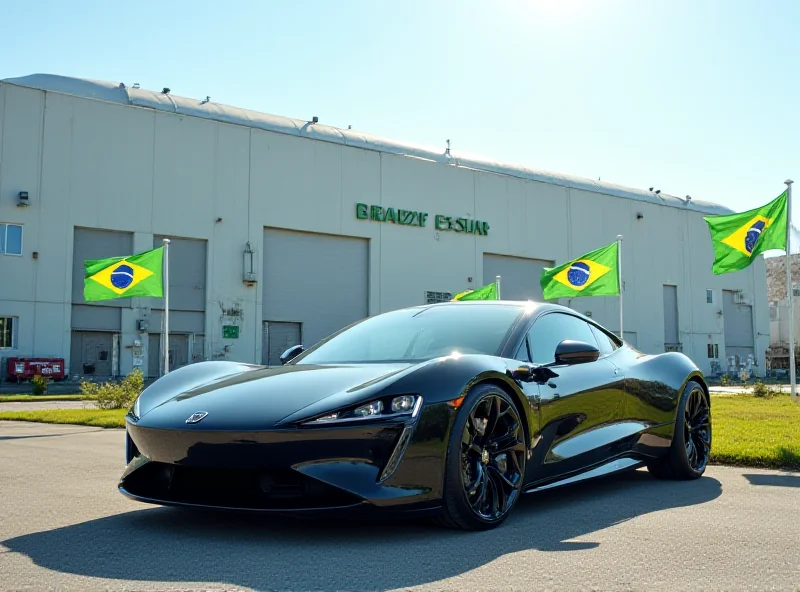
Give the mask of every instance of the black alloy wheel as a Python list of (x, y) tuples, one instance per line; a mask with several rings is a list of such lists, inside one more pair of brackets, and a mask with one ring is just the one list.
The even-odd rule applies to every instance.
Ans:
[(492, 385), (478, 385), (465, 400), (453, 427), (447, 465), (444, 524), (470, 530), (493, 528), (504, 521), (520, 497), (524, 476), (527, 450), (523, 424), (515, 404), (506, 392)]
[(712, 442), (712, 426), (710, 402), (703, 388), (698, 382), (690, 380), (682, 393), (677, 412), (672, 443), (666, 456), (652, 461), (647, 466), (649, 472), (657, 478), (687, 480), (696, 479), (703, 475), (709, 462)]
[(686, 455), (689, 465), (694, 471), (701, 472), (705, 469), (710, 456), (711, 436), (710, 410), (704, 394), (700, 389), (693, 389), (688, 396), (684, 412), (684, 436)]

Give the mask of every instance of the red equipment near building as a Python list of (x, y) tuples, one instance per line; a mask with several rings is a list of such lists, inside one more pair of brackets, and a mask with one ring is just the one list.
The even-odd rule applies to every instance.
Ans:
[(6, 361), (6, 377), (9, 382), (19, 382), (25, 380), (32, 380), (35, 376), (39, 375), (52, 380), (61, 380), (65, 378), (65, 366), (63, 358), (8, 358)]

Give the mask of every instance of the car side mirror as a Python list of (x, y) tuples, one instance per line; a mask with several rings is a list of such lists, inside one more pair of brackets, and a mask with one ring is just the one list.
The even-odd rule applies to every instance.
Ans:
[(279, 358), (282, 365), (284, 365), (305, 351), (302, 345), (295, 345), (285, 351)]
[(586, 363), (596, 361), (599, 357), (600, 351), (597, 347), (584, 342), (569, 340), (564, 340), (557, 346), (555, 354), (555, 363), (561, 365), (569, 365)]

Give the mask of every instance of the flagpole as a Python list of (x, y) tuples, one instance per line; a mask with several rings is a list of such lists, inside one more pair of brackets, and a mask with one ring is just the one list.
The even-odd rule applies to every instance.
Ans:
[(795, 355), (794, 324), (793, 285), (791, 269), (791, 216), (792, 210), (791, 205), (792, 187), (793, 181), (788, 178), (785, 182), (788, 188), (787, 190), (786, 239), (786, 264), (787, 290), (789, 314), (789, 348), (790, 382), (790, 393), (792, 402), (797, 403), (796, 384), (796, 366)]
[(497, 276), (496, 277), (497, 297), (498, 300), (501, 300), (500, 289), (501, 276), (499, 275)]
[(620, 332), (620, 338), (624, 343), (623, 320), (623, 293), (622, 270), (622, 242), (623, 236), (618, 234), (617, 238), (618, 248), (618, 272), (619, 294), (619, 310)]
[(166, 375), (169, 371), (169, 259), (168, 252), (170, 239), (163, 238), (164, 250), (164, 277), (163, 281), (164, 285), (164, 374)]

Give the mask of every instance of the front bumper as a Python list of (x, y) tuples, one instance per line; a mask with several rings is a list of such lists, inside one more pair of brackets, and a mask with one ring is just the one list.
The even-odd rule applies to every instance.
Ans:
[(326, 510), (381, 509), (422, 510), (439, 507), (448, 428), (447, 409), (435, 405), (422, 409), (418, 417), (411, 421), (371, 425), (316, 427), (312, 429), (296, 428), (256, 432), (204, 431), (193, 429), (153, 429), (127, 420), (126, 455), (127, 465), (118, 485), (120, 492), (139, 501), (164, 505), (180, 505), (242, 510), (286, 512), (305, 512)]

